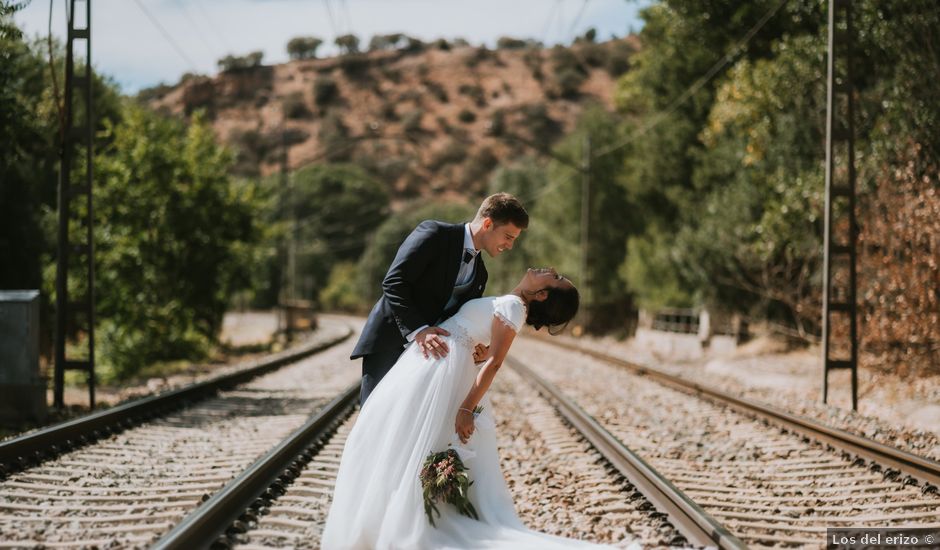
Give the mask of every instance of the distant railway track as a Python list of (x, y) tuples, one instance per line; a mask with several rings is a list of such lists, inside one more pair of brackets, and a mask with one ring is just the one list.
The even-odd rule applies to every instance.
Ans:
[(67, 421), (0, 442), (0, 479), (17, 471), (106, 437), (216, 394), (220, 390), (230, 388), (329, 348), (349, 338), (353, 332), (347, 328), (342, 335), (324, 342), (306, 344), (263, 358), (256, 363), (234, 372), (174, 390), (122, 404), (115, 407)]
[[(15, 457), (0, 484), (0, 547), (85, 547), (111, 545), (143, 548), (171, 529), (180, 519), (294, 430), (359, 376), (348, 364), (348, 346), (335, 347), (352, 335), (347, 326), (316, 342), (263, 359), (237, 372), (82, 418), (4, 442), (4, 457)], [(75, 443), (62, 445), (65, 437)]]
[[(940, 497), (937, 493), (940, 463), (766, 405), (740, 398), (664, 372), (572, 344), (553, 340), (548, 343), (593, 359), (598, 366), (579, 367), (590, 362), (570, 353), (554, 359), (560, 367), (539, 366), (557, 382), (569, 380), (569, 397), (583, 407), (592, 409), (615, 442), (632, 448), (689, 498), (747, 544), (795, 545), (824, 543), (825, 528), (851, 525), (940, 527)], [(625, 404), (624, 399), (643, 401), (644, 405)]]

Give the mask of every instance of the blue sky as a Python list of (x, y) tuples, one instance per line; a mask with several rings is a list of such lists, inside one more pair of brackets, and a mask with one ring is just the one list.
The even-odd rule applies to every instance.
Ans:
[[(566, 43), (592, 26), (597, 29), (599, 40), (642, 28), (638, 12), (652, 0), (92, 0), (92, 59), (97, 70), (113, 77), (127, 94), (160, 83), (175, 83), (184, 72), (215, 73), (217, 60), (230, 53), (239, 55), (262, 49), (266, 65), (286, 61), (285, 45), (290, 38), (303, 35), (319, 36), (330, 44), (319, 51), (325, 56), (333, 52), (332, 39), (338, 34), (354, 32), (365, 44), (373, 34), (402, 32), (424, 39), (464, 37), (471, 42), (493, 46), (497, 38), (504, 35), (542, 40), (547, 44)], [(47, 35), (50, 0), (34, 0), (14, 18), (28, 35)], [(64, 37), (66, 0), (51, 0), (53, 35)]]

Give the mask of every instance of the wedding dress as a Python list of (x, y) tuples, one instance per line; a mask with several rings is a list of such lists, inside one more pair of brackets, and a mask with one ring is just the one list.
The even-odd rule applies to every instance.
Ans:
[[(336, 481), (333, 499), (321, 541), (323, 549), (504, 549), (599, 548), (595, 544), (563, 538), (527, 529), (518, 517), (500, 467), (490, 398), (483, 396), (483, 413), (476, 419), (474, 432), (467, 444), (460, 444), (455, 435), (455, 418), (479, 371), (471, 356), (476, 343), (489, 344), (494, 316), (517, 332), (525, 320), (524, 304), (518, 296), (509, 295), (469, 300), (456, 315), (438, 325), (448, 331), (449, 354), (443, 359), (425, 358), (416, 345), (410, 344), (388, 374), (383, 378), (364, 405), (346, 443)], [(432, 526), (424, 512), (419, 472), (429, 452), (444, 451), (449, 444), (456, 445), (473, 481), (469, 494), (480, 520), (458, 514), (452, 505), (438, 504), (441, 515)]]

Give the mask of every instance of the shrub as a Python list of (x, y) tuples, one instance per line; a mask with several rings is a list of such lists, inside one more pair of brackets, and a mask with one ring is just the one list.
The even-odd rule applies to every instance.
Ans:
[(440, 84), (436, 82), (428, 80), (425, 80), (423, 83), (430, 93), (435, 97), (442, 103), (449, 103), (449, 97), (445, 88)]
[(493, 152), (487, 147), (483, 147), (469, 156), (462, 165), (462, 170), (458, 173), (457, 182), (462, 190), (473, 193), (482, 192), (486, 187), (490, 172), (498, 165), (499, 161)]
[(482, 107), (486, 105), (485, 92), (481, 86), (473, 84), (463, 84), (458, 87), (458, 92), (474, 100), (477, 106)]
[(477, 117), (474, 112), (467, 109), (462, 109), (458, 115), (458, 120), (464, 123), (471, 123), (475, 121)]
[(586, 42), (577, 46), (577, 53), (586, 65), (593, 67), (600, 67), (606, 65), (609, 54), (607, 48), (603, 45), (590, 42)]
[(370, 79), (370, 63), (368, 59), (364, 54), (352, 53), (340, 57), (338, 61), (339, 66), (345, 75), (352, 80), (364, 81)]
[(307, 118), (312, 114), (308, 108), (302, 93), (300, 92), (293, 92), (282, 99), (282, 111), (287, 119), (300, 119)]
[(468, 150), (466, 145), (452, 138), (445, 147), (432, 154), (428, 162), (428, 169), (432, 171), (437, 171), (449, 164), (453, 164), (458, 163), (464, 159), (467, 155)]
[(573, 99), (577, 98), (580, 92), (580, 87), (586, 78), (582, 74), (570, 69), (565, 69), (560, 72), (556, 73), (555, 78), (556, 91), (559, 96), (566, 99)]
[(464, 59), (464, 64), (469, 68), (474, 68), (482, 62), (493, 58), (493, 53), (484, 46), (477, 47), (468, 55)]
[(330, 112), (323, 120), (318, 133), (319, 141), (324, 150), (324, 158), (331, 162), (338, 162), (348, 160), (353, 152), (354, 144), (349, 139), (349, 132), (341, 117), (338, 114)]
[(630, 66), (630, 60), (635, 51), (633, 47), (626, 40), (618, 40), (610, 42), (605, 68), (610, 75), (616, 77), (621, 75), (629, 70)]
[(339, 97), (338, 87), (334, 79), (328, 76), (319, 76), (314, 84), (314, 98), (315, 102), (318, 106), (323, 107), (327, 105)]
[(421, 121), (424, 114), (423, 109), (418, 108), (407, 113), (402, 119), (402, 130), (407, 134), (413, 134), (421, 131)]
[(497, 49), (520, 49), (524, 48), (528, 46), (528, 42), (525, 40), (505, 36), (501, 37), (497, 40)]
[(489, 134), (497, 137), (502, 136), (505, 132), (506, 127), (505, 116), (505, 111), (502, 109), (498, 109), (494, 111), (486, 125), (486, 129)]
[(541, 50), (533, 48), (527, 49), (523, 55), (523, 62), (529, 69), (533, 77), (538, 81), (542, 81), (544, 74), (542, 68), (542, 59)]

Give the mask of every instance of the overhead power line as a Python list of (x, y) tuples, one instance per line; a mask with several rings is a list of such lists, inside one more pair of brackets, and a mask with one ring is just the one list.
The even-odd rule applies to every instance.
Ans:
[(222, 57), (215, 52), (213, 47), (209, 45), (208, 41), (206, 40), (205, 35), (201, 30), (200, 26), (196, 23), (189, 10), (183, 0), (176, 0), (177, 5), (180, 7), (184, 16), (188, 21), (193, 30), (205, 48), (206, 53), (208, 53), (212, 59), (218, 59)]
[(333, 32), (333, 36), (334, 40), (341, 34), (337, 30), (336, 22), (335, 21), (330, 0), (324, 0), (324, 4), (326, 9), (331, 28)]
[(234, 50), (217, 29), (211, 17), (206, 10), (201, 0), (198, 0), (194, 2), (198, 8), (201, 16), (207, 24), (208, 27), (227, 53), (234, 53)]
[(584, 0), (579, 11), (573, 21), (568, 32), (568, 36), (570, 36), (572, 41), (574, 40), (575, 36), (574, 34), (576, 30), (577, 26), (581, 19), (583, 15), (590, 0)]
[(648, 132), (677, 110), (679, 106), (689, 99), (707, 83), (723, 68), (730, 63), (757, 32), (786, 4), (787, 0), (782, 0), (773, 7), (720, 59), (701, 77), (672, 102), (666, 111), (661, 111), (656, 115), (641, 128), (620, 142), (600, 149), (592, 158), (596, 159), (623, 148)]
[(197, 65), (192, 60), (178, 44), (154, 16), (149, 11), (140, 0), (134, 0), (135, 3), (170, 44), (183, 60), (189, 64), (193, 72), (197, 72)]

